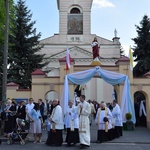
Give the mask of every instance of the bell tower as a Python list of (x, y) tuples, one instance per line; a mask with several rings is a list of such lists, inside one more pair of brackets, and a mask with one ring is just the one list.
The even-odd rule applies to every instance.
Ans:
[(91, 34), (91, 9), (93, 0), (57, 0), (57, 4), (59, 12), (59, 34), (62, 35), (66, 35), (70, 36), (72, 35), (77, 36), (78, 34), (78, 37)]

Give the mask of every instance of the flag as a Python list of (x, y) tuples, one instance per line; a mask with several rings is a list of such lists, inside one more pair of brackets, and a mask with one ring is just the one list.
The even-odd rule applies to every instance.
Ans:
[(70, 58), (70, 54), (68, 49), (67, 47), (66, 56), (66, 70), (69, 70), (71, 66), (70, 65), (70, 61), (71, 63)]
[(131, 49), (131, 45), (130, 47), (129, 52), (130, 65), (130, 70), (133, 71), (133, 57)]

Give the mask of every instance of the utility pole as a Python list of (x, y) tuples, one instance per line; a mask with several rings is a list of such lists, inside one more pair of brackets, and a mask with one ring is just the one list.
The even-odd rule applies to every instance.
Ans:
[(5, 34), (4, 49), (4, 56), (3, 60), (4, 58), (3, 65), (3, 76), (2, 91), (2, 110), (4, 109), (5, 105), (6, 98), (7, 86), (7, 73), (8, 57), (8, 38), (9, 22), (9, 0), (5, 0), (6, 15), (5, 30)]

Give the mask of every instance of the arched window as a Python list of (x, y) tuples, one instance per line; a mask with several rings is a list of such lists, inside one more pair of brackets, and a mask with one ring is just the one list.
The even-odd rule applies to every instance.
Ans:
[(80, 14), (81, 13), (79, 9), (77, 8), (73, 8), (72, 10), (71, 8), (70, 14)]

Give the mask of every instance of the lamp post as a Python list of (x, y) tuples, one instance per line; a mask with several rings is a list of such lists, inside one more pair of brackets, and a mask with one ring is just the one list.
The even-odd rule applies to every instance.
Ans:
[(5, 105), (6, 96), (7, 86), (7, 73), (8, 57), (8, 38), (9, 22), (9, 0), (5, 0), (6, 14), (5, 29), (5, 34), (4, 49), (4, 56), (3, 60), (4, 58), (3, 65), (3, 76), (2, 91), (2, 109), (4, 109)]

